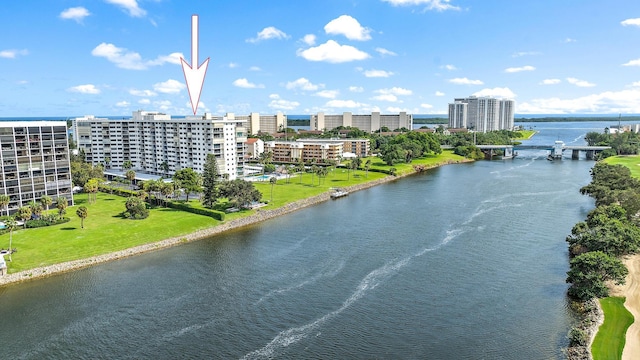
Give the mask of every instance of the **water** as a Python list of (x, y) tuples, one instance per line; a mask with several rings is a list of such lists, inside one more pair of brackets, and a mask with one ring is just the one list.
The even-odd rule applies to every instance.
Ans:
[[(230, 358), (261, 359), (268, 358), (539, 359), (560, 358), (573, 320), (567, 304), (565, 279), (568, 266), (565, 237), (593, 206), (592, 200), (579, 194), (578, 189), (589, 182), (589, 170), (594, 163), (585, 160), (548, 162), (544, 151), (522, 151), (517, 159), (448, 166), (362, 191), (247, 228), (226, 233), (213, 238), (41, 280), (0, 288), (0, 341), (3, 358), (29, 359), (52, 358)], [(532, 142), (561, 139), (568, 143), (586, 133), (585, 124), (534, 124), (541, 132)], [(597, 132), (605, 126), (589, 123)]]

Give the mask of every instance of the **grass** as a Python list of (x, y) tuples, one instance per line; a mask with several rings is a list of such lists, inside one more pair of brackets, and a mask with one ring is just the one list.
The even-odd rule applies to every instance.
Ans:
[[(151, 208), (149, 218), (142, 220), (130, 220), (119, 216), (125, 209), (125, 198), (105, 193), (98, 193), (96, 203), (88, 204), (86, 194), (74, 194), (75, 205), (68, 208), (67, 212), (70, 222), (54, 226), (14, 231), (12, 247), (19, 249), (13, 256), (13, 262), (8, 263), (8, 272), (12, 273), (35, 268), (109, 253), (174, 237), (184, 236), (199, 230), (213, 227), (221, 223), (209, 217), (166, 208)], [(380, 179), (388, 174), (372, 171), (367, 174), (364, 170), (348, 171), (343, 168), (337, 168), (326, 177), (320, 180), (308, 173), (291, 176), (289, 180), (281, 179), (273, 187), (273, 201), (271, 201), (271, 184), (267, 182), (255, 182), (255, 186), (263, 195), (262, 200), (268, 202), (267, 206), (260, 209), (275, 209), (296, 201), (318, 195), (331, 189), (350, 186)], [(422, 164), (433, 167), (451, 162), (458, 162), (465, 159), (445, 150), (442, 154), (414, 160), (412, 164), (399, 164), (395, 166), (398, 175), (413, 172), (413, 165)], [(256, 210), (245, 210), (227, 214), (225, 220), (228, 221), (254, 214)], [(85, 220), (83, 230), (76, 210), (79, 205), (87, 206), (89, 215)], [(371, 169), (387, 170), (390, 168), (378, 158), (371, 157), (372, 163)], [(9, 244), (9, 233), (0, 235), (0, 248), (7, 248)], [(191, 198), (189, 205), (195, 207), (203, 207), (198, 200)]]
[(526, 140), (531, 138), (537, 131), (533, 130), (519, 130), (517, 131), (523, 135), (521, 137), (512, 139), (513, 140)]
[(631, 170), (631, 175), (636, 178), (640, 178), (640, 156), (636, 155), (630, 155), (628, 156), (615, 156), (609, 157), (603, 160), (605, 163), (613, 165), (619, 164), (623, 165), (627, 167)]
[(605, 316), (604, 322), (600, 327), (592, 345), (591, 351), (594, 360), (620, 359), (625, 343), (625, 335), (628, 328), (634, 321), (634, 316), (624, 307), (625, 297), (607, 297), (599, 300)]

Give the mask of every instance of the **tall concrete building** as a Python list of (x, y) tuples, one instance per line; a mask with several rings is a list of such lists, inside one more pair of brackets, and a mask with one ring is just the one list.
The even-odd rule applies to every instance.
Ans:
[(479, 97), (471, 96), (466, 98), (456, 98), (453, 103), (449, 103), (449, 127), (454, 128), (467, 128), (479, 132), (483, 132), (499, 130), (509, 130), (513, 129), (514, 123), (514, 112), (515, 102), (512, 100), (496, 99), (491, 97)]
[(70, 159), (68, 142), (67, 125), (65, 121), (7, 121), (0, 123), (0, 161), (2, 165), (0, 194), (7, 195), (11, 198), (7, 208), (0, 209), (0, 213), (6, 214), (7, 209), (12, 214), (21, 206), (26, 206), (32, 201), (38, 202), (45, 194), (55, 200), (60, 197), (68, 198), (69, 204), (73, 204), (72, 187), (72, 182), (70, 170)]
[(386, 127), (391, 130), (402, 128), (412, 129), (413, 125), (413, 119), (412, 115), (405, 112), (401, 112), (397, 115), (393, 114), (381, 114), (378, 112), (373, 112), (369, 115), (354, 115), (350, 112), (345, 112), (341, 115), (327, 115), (320, 111), (319, 113), (310, 117), (310, 130), (331, 130), (339, 126), (350, 127), (355, 127), (361, 130), (369, 133), (379, 131), (382, 127)]
[(75, 136), (78, 142), (78, 147), (85, 152), (87, 161), (95, 165), (104, 164), (109, 168), (122, 169), (125, 162), (130, 161), (134, 170), (147, 174), (170, 177), (179, 169), (192, 168), (197, 172), (203, 172), (207, 154), (214, 154), (217, 158), (219, 174), (226, 174), (232, 180), (243, 175), (245, 143), (247, 138), (246, 120), (234, 118), (233, 113), (223, 117), (215, 117), (208, 113), (204, 115), (173, 119), (170, 115), (156, 112), (134, 111), (131, 119), (106, 119), (89, 116), (78, 118), (74, 121)]

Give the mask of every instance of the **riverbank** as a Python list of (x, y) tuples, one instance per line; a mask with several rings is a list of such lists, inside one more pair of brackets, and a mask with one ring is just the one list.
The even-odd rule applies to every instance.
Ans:
[(622, 355), (622, 360), (640, 359), (640, 254), (638, 254), (624, 257), (623, 262), (629, 271), (624, 285), (613, 285), (611, 292), (611, 296), (617, 296), (626, 297), (624, 305), (634, 317), (634, 323), (627, 329), (625, 346)]
[[(257, 210), (255, 214), (229, 221), (208, 229), (200, 230), (185, 236), (175, 237), (110, 253), (72, 261), (40, 267), (14, 273), (0, 277), (0, 286), (16, 283), (63, 273), (144, 253), (170, 247), (184, 243), (204, 239), (219, 234), (223, 232), (244, 227), (286, 214), (329, 200), (332, 192), (328, 191), (321, 194), (293, 202), (273, 210)], [(387, 176), (377, 180), (342, 188), (348, 192), (355, 192), (388, 182), (397, 180), (403, 177), (415, 174), (415, 171), (397, 176)], [(450, 161), (428, 167), (433, 168), (445, 165), (468, 162), (472, 160), (462, 160), (460, 161)]]

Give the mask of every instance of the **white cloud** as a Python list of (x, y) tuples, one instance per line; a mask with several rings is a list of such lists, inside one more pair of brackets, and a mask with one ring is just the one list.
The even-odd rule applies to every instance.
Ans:
[(132, 89), (128, 91), (131, 95), (143, 97), (150, 97), (155, 96), (158, 94), (153, 91), (149, 90), (142, 90)]
[(636, 60), (632, 60), (624, 64), (621, 65), (623, 66), (640, 66), (640, 59), (634, 59)]
[(230, 62), (228, 65), (228, 67), (234, 69), (232, 68), (236, 68), (240, 66), (236, 63)]
[(375, 96), (372, 98), (373, 100), (384, 101), (393, 102), (397, 102), (398, 100), (397, 96), (392, 94), (382, 94)]
[(554, 114), (577, 113), (617, 114), (620, 113), (640, 113), (640, 89), (635, 88), (619, 91), (610, 91), (581, 97), (572, 99), (548, 98), (542, 99), (536, 99), (518, 104), (518, 113), (535, 113)]
[(359, 86), (350, 86), (349, 89), (349, 91), (353, 92), (360, 93), (364, 91), (364, 88)]
[[(210, 112), (210, 109), (201, 101), (199, 101), (198, 104), (197, 108), (203, 112)], [(186, 102), (184, 106), (185, 108), (189, 110), (189, 112), (192, 112), (192, 106), (191, 102)], [(168, 105), (166, 110), (164, 111), (168, 111), (170, 105)]]
[(252, 89), (255, 88), (264, 88), (264, 85), (260, 84), (255, 84), (250, 82), (245, 78), (239, 78), (233, 82), (233, 85), (237, 87), (244, 88)]
[(560, 83), (562, 81), (559, 79), (554, 78), (552, 79), (545, 79), (539, 84), (546, 85), (552, 85)]
[(182, 53), (176, 52), (166, 55), (160, 55), (155, 60), (145, 61), (142, 58), (138, 53), (130, 51), (124, 48), (120, 48), (112, 44), (103, 42), (91, 51), (91, 55), (98, 57), (103, 57), (117, 66), (124, 69), (135, 70), (144, 70), (151, 66), (163, 65), (165, 63), (180, 64), (180, 58), (185, 56)]
[(392, 113), (407, 112), (411, 112), (409, 109), (405, 108), (396, 107), (390, 106), (391, 107), (387, 107), (386, 110), (388, 113)]
[(256, 37), (254, 38), (247, 39), (246, 42), (255, 43), (265, 40), (274, 39), (288, 39), (290, 36), (278, 29), (272, 26), (265, 28), (259, 32), (258, 32)]
[(182, 89), (186, 88), (186, 85), (176, 80), (172, 79), (168, 79), (167, 81), (154, 84), (154, 91), (162, 93), (175, 94), (179, 93)]
[(147, 105), (151, 103), (150, 99), (142, 99), (137, 102), (140, 104)]
[(252, 66), (248, 69), (251, 71), (261, 71), (262, 69), (260, 67), (256, 66)]
[(395, 73), (382, 70), (367, 70), (362, 73), (367, 77), (372, 78), (377, 78), (381, 77), (386, 78), (391, 76)]
[(444, 96), (445, 94), (445, 93), (440, 91), (436, 91), (434, 95), (437, 96)]
[(620, 23), (624, 26), (640, 26), (640, 18), (631, 18), (623, 21)]
[(535, 55), (539, 55), (542, 53), (535, 51), (529, 51), (525, 52), (517, 52), (513, 54), (512, 53), (512, 57), (516, 58), (517, 57), (528, 56)]
[(309, 46), (311, 46), (315, 45), (316, 37), (316, 36), (312, 34), (308, 34), (303, 37), (302, 41)]
[(458, 69), (453, 65), (451, 64), (447, 64), (439, 67), (450, 71)]
[(130, 105), (130, 103), (126, 101), (120, 101), (115, 104), (116, 107), (129, 107)]
[(99, 94), (101, 91), (92, 84), (83, 84), (85, 85), (80, 85), (72, 87), (68, 89), (67, 90), (71, 92), (75, 92), (85, 94)]
[(79, 23), (82, 23), (82, 20), (86, 17), (92, 14), (85, 8), (83, 7), (73, 7), (65, 10), (60, 13), (59, 17), (63, 19), (68, 19), (73, 20)]
[(396, 56), (398, 55), (394, 52), (386, 49), (384, 48), (379, 47), (375, 48), (375, 51), (379, 53), (384, 56), (384, 55), (389, 56)]
[(429, 104), (428, 104), (424, 103), (426, 104), (421, 104), (420, 107), (423, 108), (428, 109), (432, 109), (433, 107), (433, 105)]
[(290, 90), (297, 89), (299, 89), (305, 91), (315, 91), (319, 89), (324, 87), (324, 84), (318, 84), (320, 85), (312, 84), (308, 79), (304, 78), (300, 78), (292, 82), (288, 82), (285, 87)]
[(481, 85), (484, 83), (480, 80), (472, 80), (465, 77), (463, 78), (455, 78), (447, 80), (449, 81), (449, 82), (454, 84), (471, 85)]
[(325, 61), (331, 63), (340, 63), (366, 59), (370, 57), (370, 55), (354, 47), (347, 45), (341, 45), (333, 40), (328, 40), (327, 42), (316, 47), (312, 47), (305, 50), (299, 50), (297, 55), (302, 57), (310, 61)]
[(517, 96), (507, 87), (501, 88), (497, 87), (495, 88), (486, 88), (472, 94), (472, 95), (480, 97), (486, 97), (507, 98), (514, 98)]
[(382, 94), (405, 95), (411, 95), (412, 91), (410, 90), (398, 87), (394, 87), (392, 88), (388, 88), (380, 89), (373, 92), (377, 93)]
[(271, 94), (270, 93), (269, 98), (273, 100), (267, 105), (271, 108), (282, 110), (292, 110), (296, 108), (300, 105), (298, 102), (294, 101), (290, 101), (279, 98), (281, 97), (277, 94)]
[(514, 73), (526, 71), (534, 71), (535, 69), (535, 67), (528, 65), (520, 67), (511, 67), (504, 70), (505, 72), (510, 73)]
[(564, 41), (564, 43), (570, 43), (575, 42), (578, 40), (571, 38), (566, 38)]
[(108, 3), (110, 3), (120, 7), (132, 17), (143, 17), (146, 15), (146, 11), (139, 7), (136, 0), (104, 0)]
[(566, 78), (567, 82), (568, 82), (571, 84), (573, 84), (579, 87), (592, 87), (596, 85), (594, 84), (584, 80), (580, 80), (576, 78)]
[(635, 87), (640, 87), (640, 81), (635, 81), (637, 82), (634, 82), (628, 86)]
[(325, 105), (326, 107), (339, 108), (358, 108), (364, 106), (364, 104), (351, 100), (329, 100)]
[(325, 25), (324, 29), (327, 34), (334, 35), (343, 35), (350, 40), (366, 41), (371, 39), (370, 34), (371, 30), (362, 26), (356, 19), (348, 15), (341, 15), (341, 16), (331, 21)]
[(167, 100), (160, 100), (158, 101), (154, 101), (153, 103), (153, 107), (162, 111), (168, 112), (171, 110), (172, 106), (172, 105), (171, 101)]
[(20, 55), (26, 55), (28, 54), (28, 50), (24, 49), (20, 50), (12, 49), (6, 49), (8, 50), (4, 50), (0, 51), (0, 58), (5, 58), (14, 59), (18, 57)]
[(333, 99), (337, 97), (338, 94), (339, 96), (339, 91), (337, 90), (323, 90), (316, 93), (315, 94), (316, 96)]
[(449, 4), (451, 0), (381, 0), (387, 2), (395, 6), (425, 5), (427, 10), (445, 11), (446, 10), (460, 10), (460, 7)]

